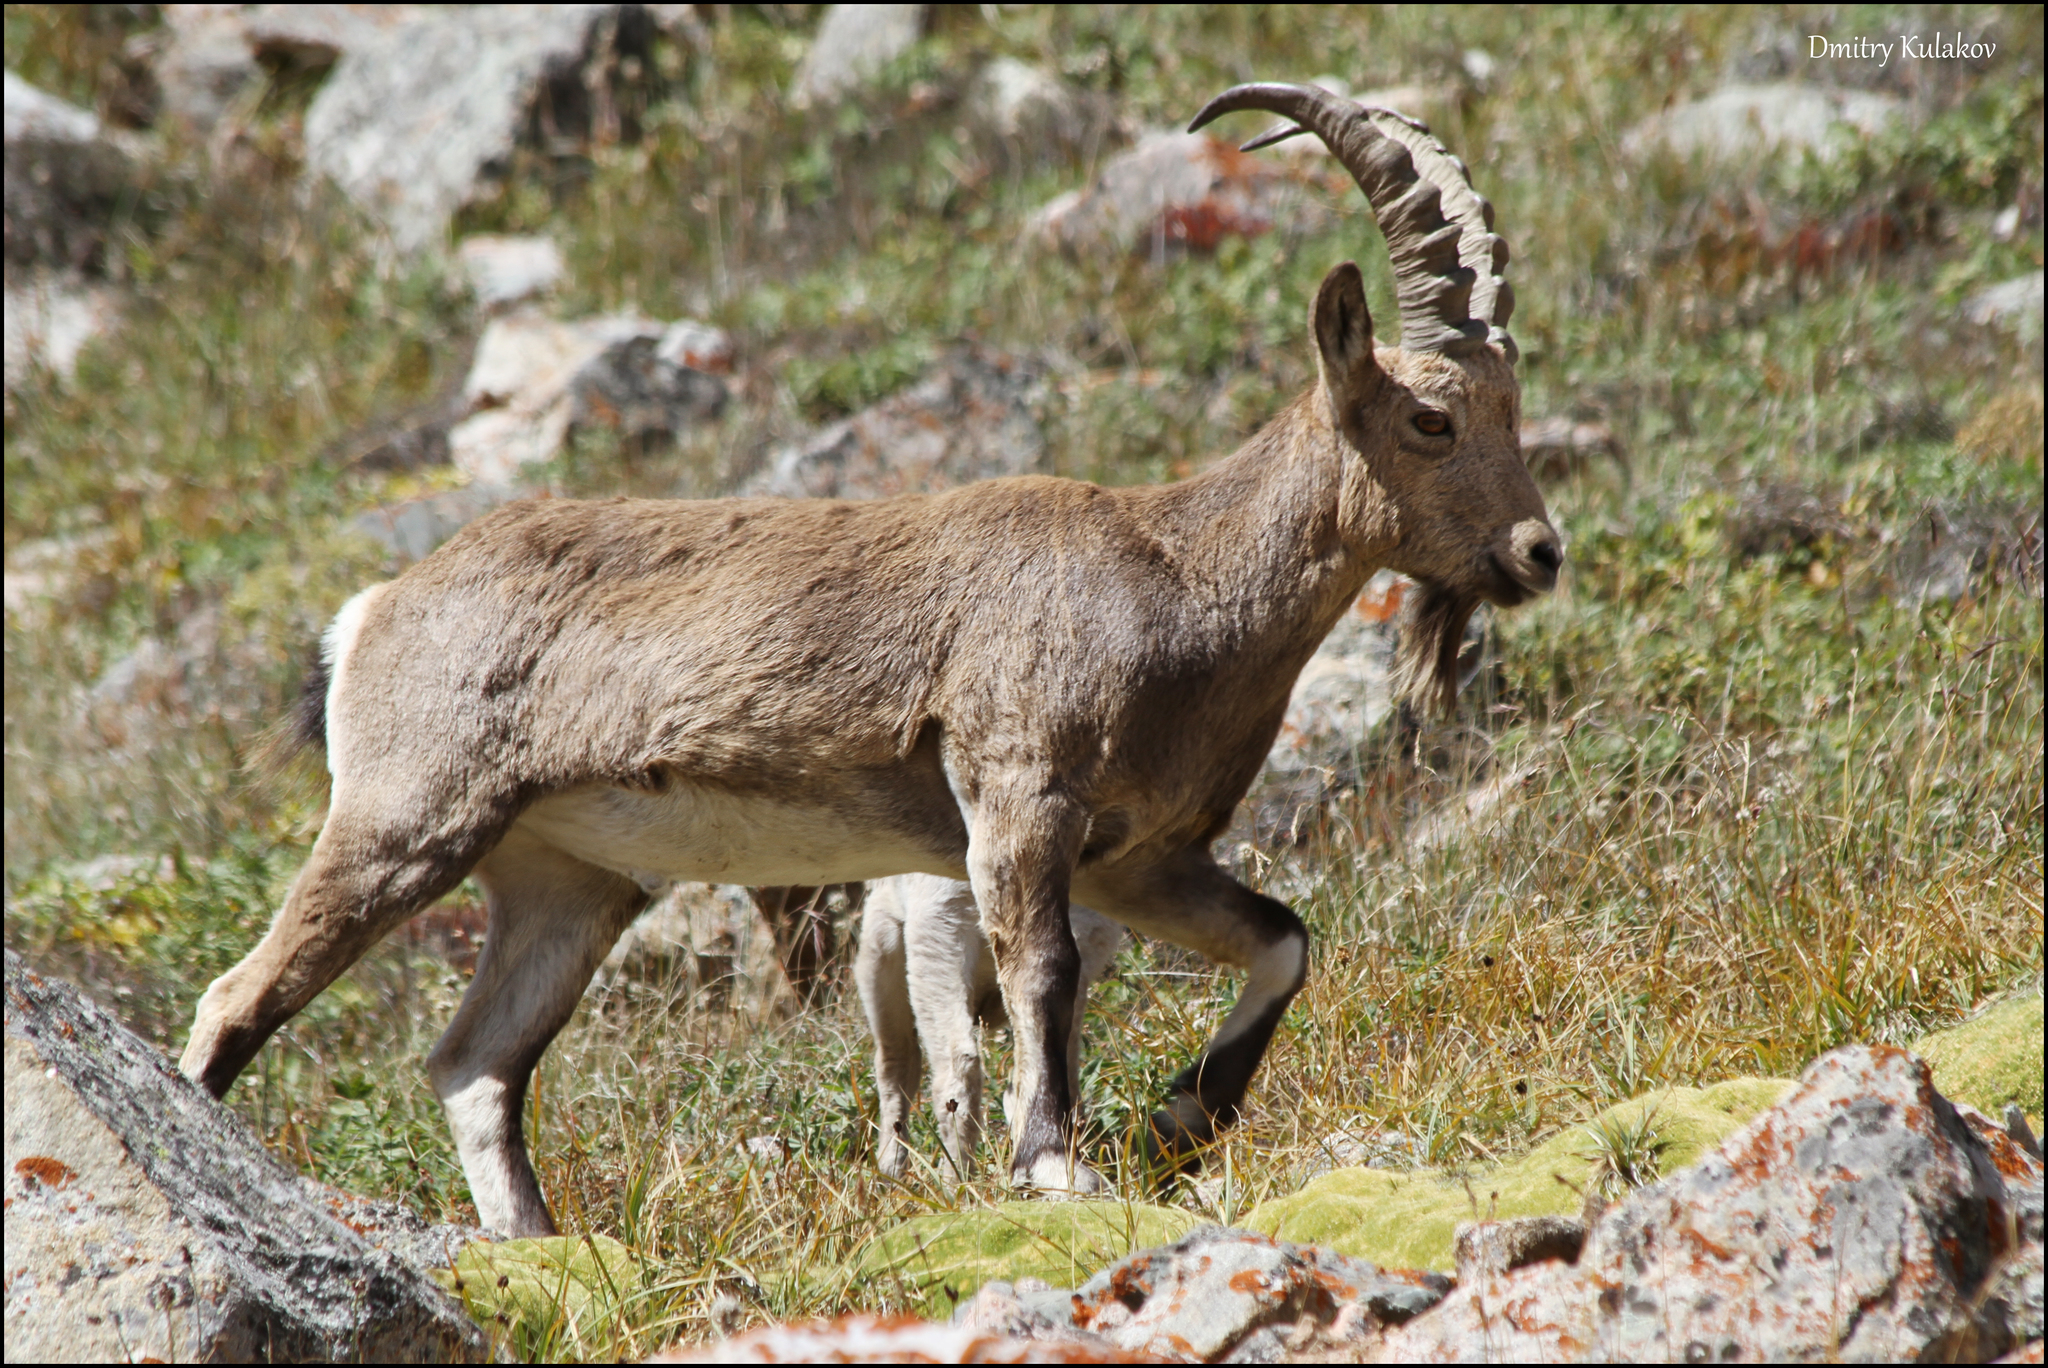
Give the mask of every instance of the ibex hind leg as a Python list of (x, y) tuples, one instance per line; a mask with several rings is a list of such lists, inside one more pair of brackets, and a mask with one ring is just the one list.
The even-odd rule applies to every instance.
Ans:
[(242, 961), (210, 985), (198, 1004), (180, 1069), (216, 1096), (221, 1096), (269, 1038), (393, 928), (459, 883), (501, 829), (487, 821), (466, 829), (445, 829), (426, 838), (339, 798), (267, 933)]
[(649, 901), (637, 882), (576, 859), (516, 827), (475, 869), (490, 908), (485, 944), (475, 975), (454, 1018), (429, 1058), (430, 1078), (445, 1108), (482, 1225), (516, 1236), (552, 1235), (557, 1232), (531, 1166), (521, 1118), (532, 1071), (555, 1036), (567, 1024), (595, 971), (619, 936)]
[(1248, 977), (1239, 999), (1198, 1059), (1171, 1081), (1168, 1105), (1152, 1115), (1145, 1140), (1146, 1160), (1156, 1176), (1165, 1178), (1199, 1169), (1202, 1149), (1213, 1143), (1220, 1131), (1235, 1122), (1252, 1078), (1285, 1011), (1306, 978), (1307, 929), (1286, 905), (1247, 888), (1222, 871), (1205, 850), (1190, 850), (1171, 863), (1135, 874), (1087, 877), (1080, 881), (1094, 905), (1133, 929), (1201, 953), (1221, 964), (1246, 969)]

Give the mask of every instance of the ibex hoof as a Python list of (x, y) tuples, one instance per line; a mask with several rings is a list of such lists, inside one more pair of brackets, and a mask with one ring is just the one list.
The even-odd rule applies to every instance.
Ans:
[(1027, 1166), (1012, 1170), (1012, 1185), (1053, 1199), (1094, 1197), (1109, 1194), (1110, 1185), (1100, 1172), (1078, 1161), (1071, 1161), (1064, 1153), (1045, 1153)]
[(1182, 1177), (1190, 1177), (1200, 1172), (1203, 1164), (1202, 1151), (1214, 1141), (1213, 1127), (1192, 1125), (1170, 1108), (1152, 1114), (1144, 1141), (1145, 1168), (1155, 1186), (1163, 1187)]

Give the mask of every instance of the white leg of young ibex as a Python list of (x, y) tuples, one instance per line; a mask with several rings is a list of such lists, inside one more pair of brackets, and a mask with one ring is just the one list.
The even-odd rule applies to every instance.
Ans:
[(1304, 925), (1284, 904), (1244, 887), (1218, 867), (1205, 847), (1194, 847), (1167, 861), (1139, 870), (1090, 869), (1078, 880), (1086, 896), (1130, 928), (1200, 952), (1218, 963), (1244, 969), (1248, 976), (1239, 999), (1199, 1058), (1172, 1081), (1172, 1101), (1152, 1117), (1148, 1150), (1155, 1163), (1177, 1171), (1198, 1162), (1199, 1150), (1236, 1119), (1251, 1078), (1282, 1016), (1306, 976), (1308, 939)]
[(861, 937), (853, 973), (875, 1043), (875, 1078), (879, 1106), (878, 1169), (888, 1177), (901, 1178), (908, 1167), (907, 1121), (917, 1095), (921, 1071), (921, 1055), (906, 963), (905, 902), (898, 878), (871, 885), (862, 910)]
[(1107, 1184), (1075, 1153), (1074, 1104), (1068, 1059), (1079, 981), (1079, 957), (1068, 921), (1069, 883), (1085, 825), (1084, 815), (1069, 803), (1045, 796), (1044, 783), (1023, 783), (1008, 790), (982, 793), (973, 822), (966, 864), (994, 958), (1013, 1034), (1019, 1113), (1012, 1127), (1012, 1181), (1039, 1191), (1084, 1194), (1102, 1191)]
[(899, 886), (903, 898), (909, 996), (915, 1012), (917, 1032), (932, 1071), (932, 1101), (944, 1152), (956, 1175), (964, 1178), (974, 1171), (981, 1134), (984, 1080), (980, 1033), (985, 1005), (1001, 1012), (993, 957), (981, 929), (979, 913), (970, 884), (929, 875), (908, 875), (889, 882)]
[(486, 942), (474, 979), (446, 1033), (429, 1056), (430, 1078), (447, 1112), (482, 1225), (516, 1236), (552, 1235), (557, 1232), (532, 1170), (522, 1127), (522, 1111), (532, 1070), (552, 1040), (569, 1020), (598, 965), (648, 899), (638, 882), (575, 859), (517, 828), (475, 869), (490, 906)]

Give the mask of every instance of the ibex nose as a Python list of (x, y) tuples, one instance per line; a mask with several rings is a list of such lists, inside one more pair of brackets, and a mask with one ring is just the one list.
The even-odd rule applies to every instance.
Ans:
[(1516, 524), (1510, 536), (1511, 555), (1508, 560), (1509, 571), (1528, 590), (1538, 593), (1547, 592), (1554, 587), (1564, 561), (1562, 542), (1546, 520), (1528, 519)]

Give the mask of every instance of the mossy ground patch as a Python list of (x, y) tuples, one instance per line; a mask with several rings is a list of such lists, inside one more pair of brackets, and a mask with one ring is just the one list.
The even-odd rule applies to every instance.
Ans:
[(1925, 1036), (1911, 1047), (1932, 1065), (1935, 1086), (1945, 1097), (1971, 1105), (1996, 1119), (2007, 1104), (2016, 1103), (2027, 1113), (2038, 1132), (2044, 1116), (2044, 1013), (2042, 993), (2036, 991), (2002, 1001), (1960, 1025)]
[(1131, 1252), (1172, 1242), (1204, 1222), (1191, 1212), (1144, 1204), (1103, 1201), (1046, 1202), (1013, 1199), (984, 1209), (918, 1216), (887, 1231), (851, 1266), (851, 1277), (927, 1316), (948, 1317), (954, 1305), (993, 1279), (1040, 1278), (1056, 1286), (1072, 1287)]

